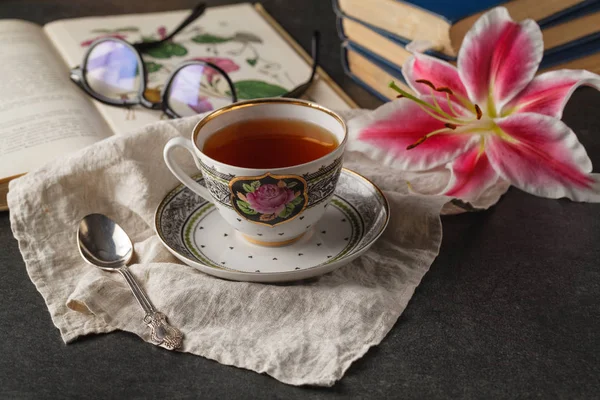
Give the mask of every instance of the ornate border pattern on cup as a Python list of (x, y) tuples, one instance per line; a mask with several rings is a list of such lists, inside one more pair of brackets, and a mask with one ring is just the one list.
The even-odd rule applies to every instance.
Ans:
[(309, 196), (307, 208), (314, 207), (327, 199), (334, 193), (336, 186), (342, 167), (342, 157), (339, 157), (331, 164), (327, 166), (323, 166), (313, 173), (309, 174), (304, 174), (303, 177), (308, 183), (308, 188)]
[[(342, 167), (342, 156), (333, 161), (330, 165), (320, 167), (317, 171), (307, 174), (301, 176), (307, 183), (308, 201), (305, 208), (310, 208), (315, 206), (326, 200), (334, 193), (336, 184)], [(229, 208), (236, 209), (232, 203), (232, 196), (235, 194), (230, 191), (230, 182), (237, 177), (231, 174), (224, 174), (200, 161), (199, 163), (206, 180), (206, 185), (208, 189), (218, 203)]]

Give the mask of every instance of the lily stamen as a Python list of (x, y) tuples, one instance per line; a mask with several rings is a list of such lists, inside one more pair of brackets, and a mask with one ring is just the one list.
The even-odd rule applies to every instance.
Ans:
[(451, 113), (456, 116), (458, 116), (459, 115), (454, 108), (450, 99), (450, 95), (446, 92), (446, 98), (447, 104)]
[(432, 112), (428, 109), (424, 107), (420, 104), (418, 104), (421, 109), (429, 115), (434, 118), (442, 122), (447, 123), (461, 123), (461, 125), (464, 121), (459, 120), (455, 118), (445, 118)]
[(477, 120), (479, 120), (481, 119), (483, 115), (482, 111), (478, 105), (476, 104), (474, 105), (477, 116)]
[(419, 79), (414, 82), (426, 84), (428, 86), (433, 90), (437, 92), (444, 92), (450, 94), (448, 95), (453, 95), (453, 91), (450, 88), (446, 87), (441, 87), (437, 88), (431, 81), (424, 79)]
[(392, 81), (388, 86), (405, 97), (423, 106), (428, 108), (437, 113), (443, 113), (447, 115), (442, 116), (447, 118), (452, 119), (452, 117), (441, 110), (436, 108), (430, 104), (409, 93), (405, 91), (399, 87)]
[[(442, 109), (437, 100), (437, 96), (432, 92), (442, 92), (446, 94), (447, 100), (449, 97), (449, 95), (453, 95), (453, 91), (447, 87), (441, 87), (437, 88), (431, 81), (424, 79), (419, 79), (414, 82), (421, 83), (427, 85), (430, 89), (431, 96), (433, 97), (433, 101), (435, 106), (439, 111), (438, 112), (444, 116), (450, 119), (454, 119), (454, 117), (460, 116), (451, 108), (452, 115), (448, 114)], [(457, 120), (458, 123), (461, 120)]]
[[(433, 91), (446, 93), (446, 99), (450, 110), (453, 115), (451, 116), (452, 118), (460, 116), (454, 109), (450, 100), (450, 95), (454, 95), (453, 91), (447, 87), (436, 87), (431, 81), (424, 79), (419, 79), (414, 82), (425, 84), (428, 85), (433, 96), (434, 102), (436, 107), (441, 110), (441, 108), (438, 103), (435, 95), (433, 95)], [(482, 118), (483, 114), (479, 106), (476, 103), (474, 106), (476, 114), (477, 120), (479, 120)], [(468, 120), (464, 120), (457, 118), (457, 121), (465, 122), (466, 123), (471, 122)], [(444, 112), (445, 116), (451, 117), (449, 115)]]
[(420, 138), (414, 143), (408, 146), (407, 146), (406, 150), (410, 150), (416, 147), (422, 143), (428, 138), (426, 134), (425, 136), (424, 136)]
[(434, 117), (439, 120), (442, 121), (449, 121), (459, 123), (467, 122), (458, 118), (454, 115), (449, 114), (443, 110), (437, 100), (437, 96), (434, 94), (434, 90), (430, 87), (430, 92), (433, 99), (434, 106), (431, 108), (434, 109), (440, 115), (439, 117), (435, 116)]
[[(396, 85), (394, 81), (390, 82), (389, 87), (393, 89), (400, 94), (398, 98), (407, 98), (418, 104), (421, 109), (433, 118), (437, 119), (441, 122), (450, 124), (454, 126), (471, 124), (476, 119), (468, 119), (458, 118), (459, 115), (452, 106), (449, 97), (449, 93), (454, 93), (450, 89), (445, 87), (437, 88), (430, 81), (421, 79), (415, 81), (417, 82), (425, 84), (430, 87), (430, 92), (433, 98), (433, 105), (405, 91)], [(446, 98), (449, 104), (449, 108), (454, 115), (449, 114), (443, 110), (437, 100), (437, 96), (433, 92), (434, 90), (446, 93)], [(480, 119), (482, 115), (480, 109), (476, 106), (479, 111), (477, 119)]]
[(421, 137), (414, 143), (410, 145), (408, 145), (406, 149), (409, 150), (414, 148), (426, 141), (429, 137), (442, 133), (449, 132), (451, 131), (447, 128), (441, 128), (443, 129), (436, 130), (429, 133)]

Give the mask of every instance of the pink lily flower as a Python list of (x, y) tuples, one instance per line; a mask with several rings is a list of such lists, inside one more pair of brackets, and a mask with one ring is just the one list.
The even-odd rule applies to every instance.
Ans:
[(561, 70), (535, 75), (543, 55), (543, 40), (539, 26), (533, 21), (514, 22), (504, 7), (498, 7), (484, 14), (468, 32), (458, 55), (458, 69), (448, 63), (423, 54), (416, 54), (403, 65), (402, 71), (405, 79), (416, 95), (405, 92), (392, 83), (391, 87), (398, 91), (401, 98), (376, 109), (366, 125), (358, 131), (358, 140), (385, 155), (384, 159), (405, 171), (429, 171), (445, 167), (450, 170), (450, 179), (442, 194), (473, 202), (494, 184), (507, 182), (529, 193), (550, 198), (566, 197), (578, 201), (599, 201), (598, 180), (591, 174), (593, 164), (572, 130), (560, 120), (565, 104), (578, 86), (587, 85), (600, 90), (600, 76), (583, 70)]

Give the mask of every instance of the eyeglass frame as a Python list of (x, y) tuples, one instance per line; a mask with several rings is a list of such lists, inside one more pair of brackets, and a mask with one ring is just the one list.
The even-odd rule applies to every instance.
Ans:
[[(73, 82), (91, 97), (104, 104), (121, 107), (129, 107), (138, 105), (151, 110), (161, 110), (172, 119), (182, 117), (171, 108), (168, 101), (169, 91), (176, 75), (180, 70), (190, 65), (200, 65), (212, 68), (224, 76), (230, 88), (232, 103), (236, 103), (238, 99), (235, 86), (226, 71), (213, 63), (205, 61), (189, 61), (181, 63), (168, 77), (164, 86), (161, 91), (160, 102), (153, 102), (147, 99), (144, 95), (147, 88), (148, 74), (147, 69), (142, 57), (143, 51), (159, 45), (169, 40), (204, 13), (206, 7), (206, 3), (200, 3), (193, 9), (191, 14), (170, 34), (159, 41), (131, 43), (121, 39), (112, 37), (98, 39), (89, 46), (81, 65), (71, 69), (70, 78)], [(91, 88), (86, 78), (88, 60), (94, 48), (101, 43), (110, 41), (124, 44), (129, 47), (135, 55), (142, 72), (141, 74), (143, 79), (135, 99), (113, 99), (102, 95)], [(318, 30), (313, 32), (312, 49), (313, 63), (309, 80), (279, 97), (297, 98), (303, 95), (313, 83), (318, 67), (320, 34)]]
[[(121, 107), (128, 107), (140, 105), (146, 109), (162, 111), (171, 118), (181, 118), (170, 106), (168, 101), (169, 97), (169, 90), (177, 73), (182, 69), (190, 65), (200, 65), (212, 68), (221, 74), (226, 80), (230, 88), (232, 102), (237, 102), (237, 95), (234, 84), (228, 74), (221, 68), (213, 63), (202, 61), (189, 61), (179, 64), (176, 69), (171, 72), (166, 81), (165, 85), (161, 91), (161, 102), (153, 102), (147, 99), (144, 95), (147, 88), (148, 76), (147, 68), (142, 58), (141, 53), (135, 46), (124, 40), (117, 38), (103, 38), (95, 41), (91, 44), (87, 52), (81, 65), (70, 70), (70, 79), (94, 99), (104, 104)], [(130, 48), (135, 55), (138, 65), (141, 70), (142, 81), (134, 99), (115, 99), (104, 96), (93, 89), (89, 84), (86, 78), (88, 60), (95, 46), (104, 42), (115, 42), (123, 44)]]

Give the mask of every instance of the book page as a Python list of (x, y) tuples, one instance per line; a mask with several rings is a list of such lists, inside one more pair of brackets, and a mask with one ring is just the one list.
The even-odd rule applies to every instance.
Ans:
[(59, 156), (84, 147), (110, 135), (110, 130), (91, 103), (69, 79), (66, 66), (57, 54), (39, 26), (25, 21), (8, 20), (0, 22), (0, 122), (0, 180), (25, 173)]
[[(204, 14), (192, 24), (179, 33), (169, 45), (143, 55), (149, 74), (147, 88), (161, 90), (171, 72), (183, 62), (193, 60), (205, 60), (215, 63), (227, 72), (237, 87), (244, 87), (238, 94), (241, 100), (260, 97), (274, 97), (284, 93), (305, 82), (310, 76), (311, 68), (263, 17), (257, 11), (250, 3), (208, 8)], [(105, 17), (94, 17), (57, 21), (46, 25), (45, 30), (69, 66), (79, 65), (93, 40), (101, 37), (112, 36), (134, 43), (143, 39), (158, 40), (173, 29), (189, 15), (189, 10), (171, 12)], [(166, 117), (161, 111), (151, 111), (138, 106), (128, 110), (97, 103), (98, 108), (115, 133), (123, 133)], [(308, 94), (309, 99), (335, 110), (350, 109), (348, 105), (325, 81), (316, 81)], [(306, 34), (309, 38), (313, 33), (307, 30)]]

